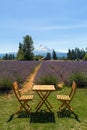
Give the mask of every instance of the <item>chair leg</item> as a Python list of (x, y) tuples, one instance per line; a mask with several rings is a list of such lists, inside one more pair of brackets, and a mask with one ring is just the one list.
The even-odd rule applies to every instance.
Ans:
[(20, 107), (18, 111), (13, 114), (17, 114), (21, 111), (23, 110), (21, 109), (25, 109), (29, 114), (31, 109), (28, 103), (28, 101), (21, 101), (23, 102), (20, 101), (21, 106)]
[(26, 103), (28, 102), (24, 102), (20, 104), (22, 105), (22, 109), (23, 107), (29, 114), (30, 112), (30, 106)]
[(75, 113), (72, 108), (69, 104), (70, 103), (65, 102), (66, 109), (67, 107), (69, 111), (70, 110), (71, 113), (74, 114), (75, 117), (77, 118), (78, 117)]
[(64, 104), (60, 106), (59, 109), (61, 111), (65, 109), (66, 108)]
[(61, 109), (61, 111), (65, 109), (66, 109), (66, 104), (65, 106), (66, 102), (65, 101), (61, 101), (62, 103), (59, 108), (60, 111)]
[(26, 103), (27, 107), (31, 110), (31, 109), (30, 105)]
[(67, 109), (71, 111), (70, 112), (74, 114), (76, 117), (76, 115), (73, 110), (71, 106), (69, 104), (71, 103), (66, 101), (61, 101), (62, 103), (60, 107), (59, 108), (60, 111), (62, 111), (67, 108), (69, 108)]

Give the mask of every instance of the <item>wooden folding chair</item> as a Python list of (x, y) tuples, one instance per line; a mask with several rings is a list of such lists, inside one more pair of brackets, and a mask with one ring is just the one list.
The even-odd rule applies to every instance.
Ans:
[(15, 95), (18, 100), (20, 104), (21, 105), (19, 109), (15, 114), (19, 113), (22, 109), (25, 109), (29, 114), (31, 109), (29, 104), (27, 103), (33, 99), (33, 95), (21, 95), (18, 85), (19, 84), (15, 81), (13, 84), (13, 88)]
[(70, 102), (71, 102), (74, 96), (76, 90), (76, 86), (77, 86), (75, 81), (73, 81), (71, 91), (69, 95), (57, 95), (57, 100), (61, 101), (62, 103), (60, 107), (59, 108), (61, 112), (62, 110), (66, 109), (70, 110), (70, 112), (74, 114), (76, 116), (77, 116), (74, 112), (71, 106), (70, 107)]

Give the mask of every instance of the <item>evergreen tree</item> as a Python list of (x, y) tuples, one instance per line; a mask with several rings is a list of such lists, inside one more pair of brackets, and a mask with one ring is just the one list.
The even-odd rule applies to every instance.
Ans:
[(87, 61), (87, 52), (83, 58), (84, 61)]
[(31, 36), (27, 35), (23, 38), (23, 43), (19, 43), (19, 49), (17, 55), (17, 59), (20, 60), (33, 60), (34, 58), (33, 49), (34, 51), (33, 42)]
[(51, 60), (51, 55), (48, 51), (47, 54), (46, 58), (47, 60)]
[(53, 54), (52, 52), (53, 60), (57, 60), (57, 56), (55, 51), (54, 50), (53, 48)]
[(23, 47), (22, 43), (19, 43), (19, 49), (17, 55), (17, 59), (20, 60), (24, 60), (24, 56)]
[(71, 51), (72, 50), (68, 49), (67, 58), (69, 61), (71, 58)]

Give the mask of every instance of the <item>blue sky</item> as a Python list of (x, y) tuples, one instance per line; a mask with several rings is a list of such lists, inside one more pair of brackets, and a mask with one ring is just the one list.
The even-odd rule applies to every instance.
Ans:
[(30, 35), (32, 37), (34, 45), (35, 48), (39, 47), (42, 44), (46, 45), (48, 48), (53, 49), (60, 52), (67, 52), (69, 48), (72, 49), (76, 47), (83, 48), (85, 49), (87, 46), (87, 0), (1, 0), (0, 3), (0, 53), (12, 52), (16, 52), (18, 51), (19, 43), (23, 41), (23, 37), (26, 35)]

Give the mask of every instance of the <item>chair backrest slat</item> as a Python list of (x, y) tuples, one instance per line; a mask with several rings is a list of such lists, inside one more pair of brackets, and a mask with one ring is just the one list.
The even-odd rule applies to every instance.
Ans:
[(13, 83), (13, 89), (16, 96), (19, 101), (20, 96), (21, 98), (21, 93), (20, 93), (18, 85), (16, 81)]
[(69, 95), (70, 99), (72, 100), (76, 91), (76, 89), (77, 85), (75, 81), (73, 81), (71, 91)]

